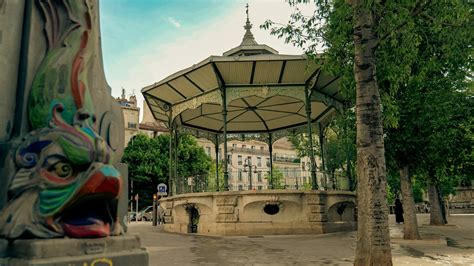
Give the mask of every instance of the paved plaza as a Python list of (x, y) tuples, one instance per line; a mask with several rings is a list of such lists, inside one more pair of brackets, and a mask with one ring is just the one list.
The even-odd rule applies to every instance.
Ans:
[[(139, 222), (130, 224), (129, 233), (139, 235), (150, 256), (150, 265), (287, 265), (291, 264), (302, 265), (352, 265), (355, 252), (355, 232), (347, 232), (318, 235), (259, 236), (217, 237), (194, 235), (171, 234), (161, 231), (159, 227), (153, 228), (150, 222)], [(392, 240), (392, 252), (394, 265), (474, 265), (474, 215), (454, 215), (449, 217), (449, 225), (443, 227), (437, 226), (429, 226), (429, 214), (418, 214), (418, 220), (423, 240), (417, 241), (402, 240), (402, 233), (403, 225), (395, 224), (393, 215), (390, 216), (390, 228)]]

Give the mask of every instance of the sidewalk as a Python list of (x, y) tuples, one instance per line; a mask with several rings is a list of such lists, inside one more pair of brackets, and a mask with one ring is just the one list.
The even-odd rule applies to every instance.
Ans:
[[(318, 235), (252, 236), (220, 237), (173, 234), (163, 232), (156, 227), (152, 227), (150, 222), (131, 223), (129, 232), (140, 236), (143, 244), (147, 249), (150, 255), (150, 265), (286, 265), (290, 264), (303, 265), (352, 265), (355, 253), (355, 232), (346, 232)], [(423, 239), (418, 241), (403, 240), (403, 225), (397, 225), (394, 221), (394, 217), (390, 215), (390, 224), (393, 265), (474, 265), (474, 215), (453, 215), (448, 218), (448, 226), (429, 226), (429, 214), (418, 214), (419, 229)]]
[(429, 214), (418, 214), (417, 217), (422, 240), (403, 240), (403, 225), (397, 225), (394, 221), (394, 217), (390, 216), (390, 222), (391, 240), (393, 261), (395, 265), (474, 265), (474, 215), (470, 214), (464, 214), (452, 215), (448, 217), (448, 224), (444, 226), (429, 226)]

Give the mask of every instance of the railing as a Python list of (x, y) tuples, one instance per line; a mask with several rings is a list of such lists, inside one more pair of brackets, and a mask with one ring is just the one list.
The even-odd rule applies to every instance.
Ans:
[(269, 154), (268, 150), (262, 149), (241, 148), (236, 147), (231, 147), (229, 151), (234, 153), (251, 154), (259, 155), (268, 156)]
[(280, 157), (273, 157), (274, 162), (280, 162), (293, 163), (298, 164), (302, 161), (301, 160), (300, 158), (296, 158)]
[(201, 175), (197, 175), (189, 177), (178, 177), (175, 181), (176, 189), (176, 193), (179, 194), (187, 193), (206, 192), (208, 191), (208, 176), (207, 174), (203, 174)]
[[(277, 189), (311, 190), (311, 172), (298, 169), (275, 169), (273, 176), (273, 188), (270, 184), (269, 179), (269, 173), (267, 170), (257, 169), (257, 171), (247, 172), (241, 171), (239, 176), (239, 170), (229, 171), (229, 191)], [(175, 180), (176, 194), (217, 191), (215, 176), (206, 174), (201, 174), (190, 177), (179, 177)], [(335, 173), (334, 176), (328, 173), (317, 171), (316, 175), (318, 186), (320, 190), (349, 190), (349, 179), (342, 173)], [(219, 191), (224, 191), (223, 177), (221, 176), (219, 181), (220, 185)]]

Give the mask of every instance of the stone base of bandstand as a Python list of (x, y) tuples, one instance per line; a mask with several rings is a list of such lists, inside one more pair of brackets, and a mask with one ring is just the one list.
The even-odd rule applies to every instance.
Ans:
[[(301, 234), (318, 234), (356, 230), (357, 226), (355, 214), (355, 207), (356, 197), (355, 193), (346, 191), (309, 191), (287, 190), (261, 190), (257, 191), (238, 191), (194, 193), (184, 194), (160, 199), (160, 206), (164, 207), (165, 223), (162, 229), (167, 232), (184, 233), (195, 233), (205, 235), (222, 235), (227, 236), (250, 235), (278, 235)], [(191, 225), (191, 208), (198, 212), (199, 216), (197, 224)], [(278, 209), (276, 213), (268, 214), (266, 208), (269, 204)]]
[(136, 236), (126, 235), (122, 236), (93, 239), (71, 239), (67, 238), (55, 239), (21, 239), (10, 242), (4, 239), (0, 239), (0, 266), (46, 265), (83, 266), (104, 266), (108, 265), (121, 266), (135, 265), (139, 266), (144, 265), (148, 265), (148, 253), (140, 244), (140, 239)]

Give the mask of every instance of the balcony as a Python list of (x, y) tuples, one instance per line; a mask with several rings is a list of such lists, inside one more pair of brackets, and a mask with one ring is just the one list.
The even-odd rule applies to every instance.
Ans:
[(291, 158), (275, 156), (274, 155), (273, 160), (274, 162), (279, 163), (277, 162), (284, 163), (291, 163), (298, 164), (302, 161), (301, 160), (300, 158)]
[(258, 149), (244, 148), (234, 147), (230, 147), (230, 148), (229, 152), (234, 153), (246, 154), (259, 155), (269, 155), (269, 151), (265, 149), (264, 150)]

